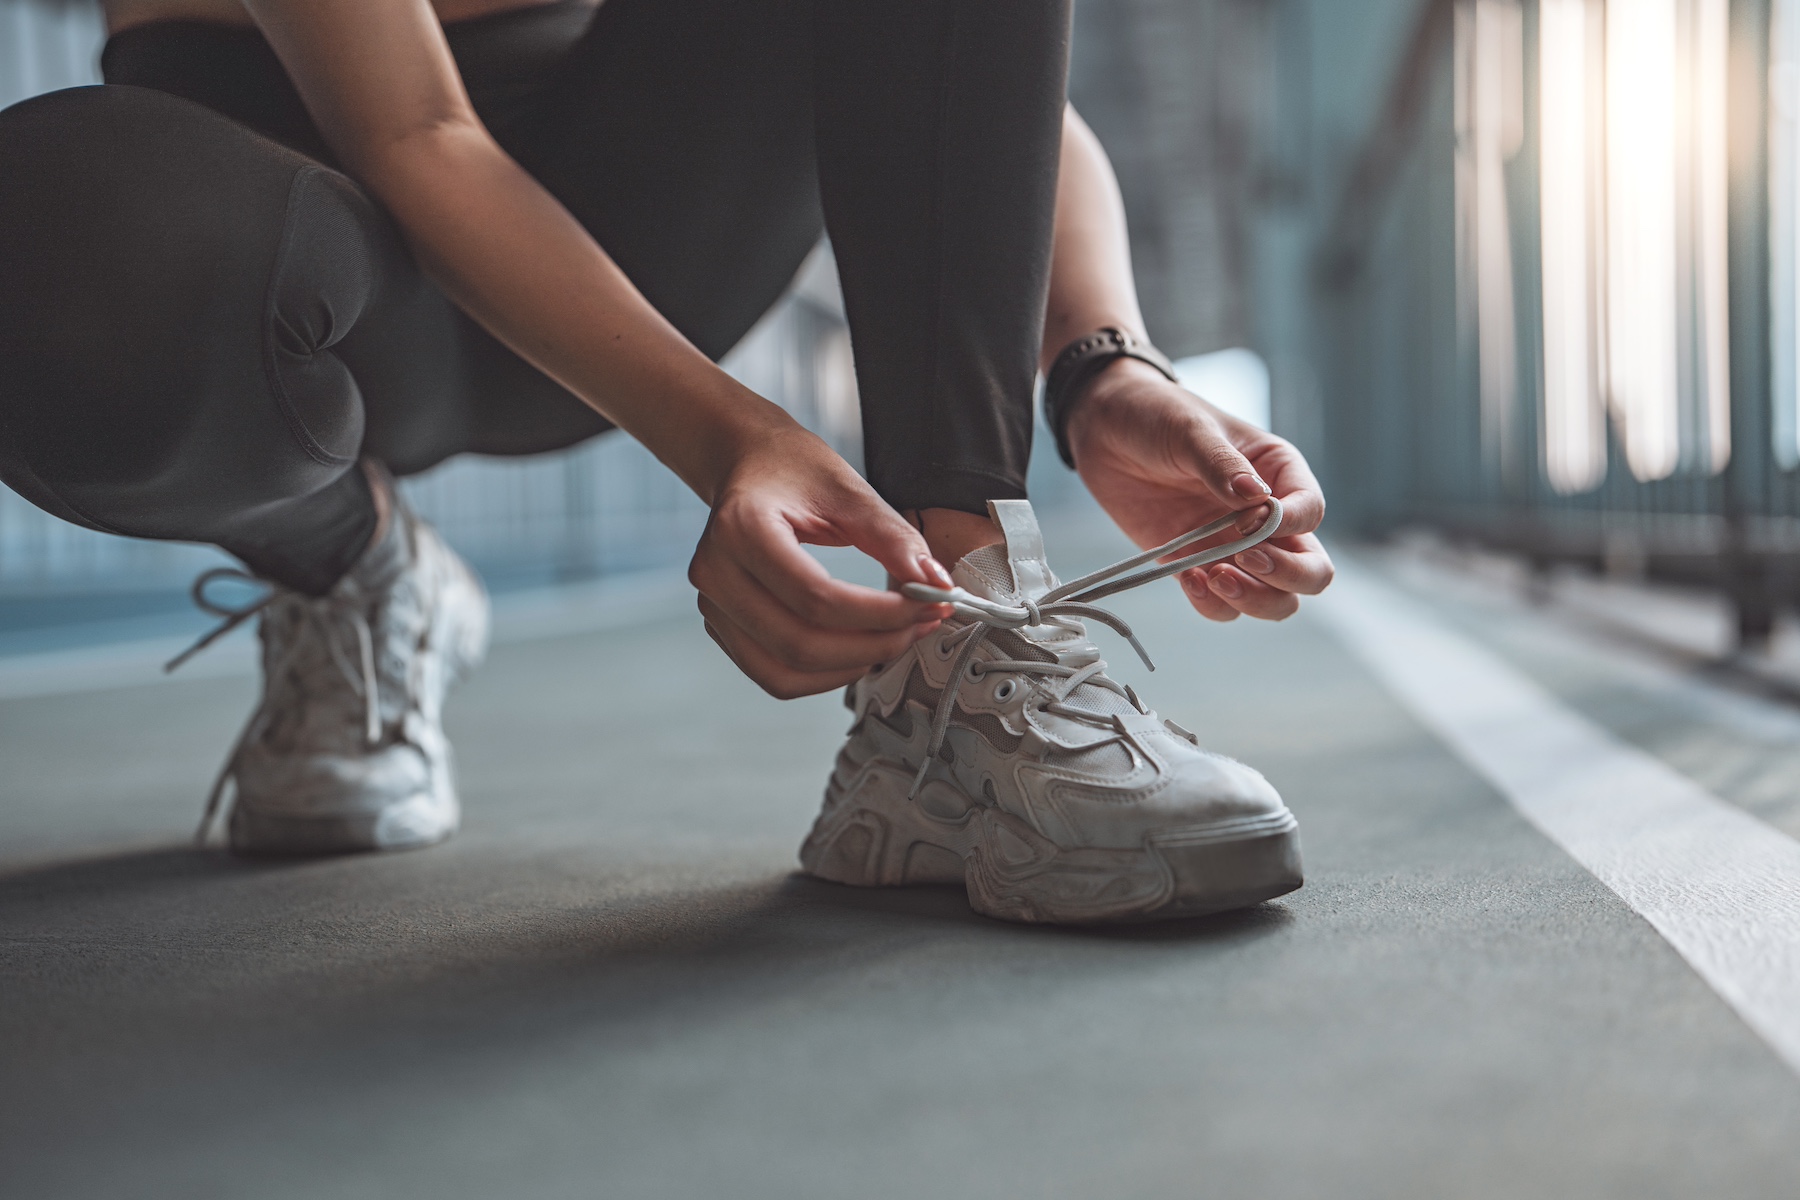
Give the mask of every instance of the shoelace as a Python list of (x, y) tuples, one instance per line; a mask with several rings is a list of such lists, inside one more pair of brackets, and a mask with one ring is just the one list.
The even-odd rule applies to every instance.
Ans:
[(1260, 544), (1274, 534), (1284, 516), (1281, 503), (1272, 497), (1265, 500), (1271, 512), (1259, 528), (1246, 536), (1146, 570), (1137, 570), (1230, 528), (1242, 514), (1233, 513), (1154, 548), (1049, 590), (1039, 600), (1024, 599), (1017, 605), (1008, 605), (974, 595), (959, 586), (946, 589), (918, 583), (903, 584), (902, 593), (914, 599), (950, 605), (957, 615), (972, 622), (943, 639), (942, 646), (961, 643), (933, 717), (926, 751), (908, 796), (916, 796), (947, 735), (958, 687), (965, 674), (977, 679), (988, 671), (1018, 672), (1066, 679), (1044, 710), (1124, 731), (1114, 716), (1070, 705), (1067, 699), (1084, 683), (1105, 687), (1126, 698), (1141, 713), (1149, 712), (1131, 689), (1103, 675), (1107, 665), (1102, 659), (1075, 669), (1058, 663), (1001, 659), (981, 665), (974, 662), (976, 651), (994, 629), (1015, 629), (1049, 624), (1079, 633), (1079, 617), (1098, 621), (1124, 636), (1151, 672), (1155, 665), (1125, 620), (1091, 602), (1224, 559)]
[[(340, 672), (364, 701), (365, 735), (370, 746), (380, 742), (381, 733), (378, 681), (375, 664), (372, 631), (358, 606), (335, 594), (308, 601), (300, 607), (305, 619), (313, 623)], [(196, 606), (222, 622), (164, 665), (164, 672), (171, 672), (268, 607), (280, 592), (263, 580), (234, 568), (214, 568), (200, 574), (189, 592)], [(258, 729), (264, 705), (260, 705), (240, 732), (210, 790), (202, 819), (194, 837), (204, 847), (227, 784), (231, 780), (240, 750)], [(237, 607), (221, 604), (205, 595), (209, 584), (226, 578), (269, 590), (251, 603)], [(301, 642), (291, 638), (285, 657), (267, 667), (265, 681), (279, 679), (290, 666)], [(345, 623), (355, 632), (358, 664), (354, 667), (347, 661), (336, 632)]]

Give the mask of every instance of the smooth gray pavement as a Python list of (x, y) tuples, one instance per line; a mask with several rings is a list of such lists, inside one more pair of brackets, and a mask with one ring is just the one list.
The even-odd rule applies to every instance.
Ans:
[[(1315, 621), (1208, 627), (1168, 584), (1120, 601), (1160, 664), (1148, 679), (1121, 643), (1110, 656), (1155, 706), (1270, 775), (1302, 820), (1309, 884), (1290, 898), (1241, 914), (1132, 931), (1025, 929), (972, 916), (957, 890), (852, 891), (791, 873), (846, 716), (836, 696), (778, 705), (737, 677), (686, 610), (629, 629), (505, 645), (451, 704), (469, 823), (457, 841), (423, 853), (276, 865), (243, 863), (184, 843), (254, 683), (224, 678), (0, 703), (0, 1197), (44, 1197), (1371, 1197), (1786, 1197), (1800, 1194), (1800, 1083), (1639, 917), (1542, 837), (1393, 702)], [(1469, 625), (1650, 746), (1677, 733), (1683, 769), (1703, 773), (1711, 732), (1675, 698), (1527, 645), (1515, 628), (1451, 595)]]

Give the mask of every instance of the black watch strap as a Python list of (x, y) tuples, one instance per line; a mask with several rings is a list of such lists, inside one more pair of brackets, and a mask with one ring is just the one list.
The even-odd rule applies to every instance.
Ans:
[(1067, 434), (1068, 414), (1090, 380), (1106, 365), (1119, 358), (1133, 358), (1153, 366), (1173, 383), (1178, 380), (1170, 360), (1152, 345), (1121, 329), (1107, 326), (1068, 344), (1056, 357), (1046, 377), (1043, 402), (1046, 420), (1054, 436), (1059, 456), (1072, 469), (1075, 465)]

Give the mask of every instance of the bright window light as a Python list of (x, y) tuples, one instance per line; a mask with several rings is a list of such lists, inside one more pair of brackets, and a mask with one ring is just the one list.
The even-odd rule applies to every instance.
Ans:
[(1539, 0), (1540, 218), (1542, 266), (1544, 468), (1552, 488), (1565, 494), (1594, 488), (1606, 472), (1605, 410), (1610, 407), (1632, 474), (1640, 480), (1661, 479), (1680, 469), (1720, 472), (1730, 456), (1727, 97), (1729, 54), (1729, 0)]
[(1800, 276), (1800, 0), (1777, 0), (1772, 16), (1770, 57), (1769, 130), (1771, 228), (1772, 448), (1776, 460), (1785, 470), (1800, 466), (1800, 364), (1796, 361), (1800, 342), (1800, 304), (1795, 293)]
[(1553, 490), (1571, 494), (1597, 487), (1607, 468), (1604, 413), (1596, 387), (1593, 275), (1594, 251), (1589, 234), (1593, 207), (1590, 183), (1589, 0), (1541, 0), (1539, 14), (1540, 208), (1541, 227), (1543, 346), (1544, 467)]
[(1621, 427), (1627, 462), (1636, 479), (1651, 480), (1669, 476), (1678, 465), (1680, 416), (1677, 289), (1677, 166), (1676, 162), (1677, 0), (1611, 0), (1606, 10), (1606, 167), (1607, 391), (1614, 415)]
[(1705, 440), (1704, 459), (1709, 472), (1723, 471), (1731, 453), (1728, 269), (1728, 122), (1729, 0), (1694, 0), (1693, 190), (1694, 239), (1700, 403)]

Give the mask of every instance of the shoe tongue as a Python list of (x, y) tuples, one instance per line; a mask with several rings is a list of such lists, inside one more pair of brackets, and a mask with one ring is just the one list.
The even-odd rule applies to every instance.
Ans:
[(952, 571), (953, 581), (972, 593), (996, 602), (1015, 603), (1022, 598), (1039, 599), (1059, 582), (1047, 564), (1041, 535), (1030, 502), (1022, 500), (989, 501), (990, 515), (1003, 534), (1004, 542), (978, 548), (958, 562)]
[[(964, 556), (951, 570), (953, 581), (970, 593), (1002, 604), (1017, 605), (1023, 598), (1039, 599), (1059, 582), (1047, 564), (1040, 532), (1029, 502), (1020, 500), (989, 501), (990, 512), (1006, 541), (981, 547)], [(1048, 624), (989, 634), (996, 644), (1009, 645), (1014, 656), (1052, 658), (1070, 666), (1082, 666), (1100, 656), (1097, 647), (1088, 640), (1077, 621), (1074, 629)]]
[(1014, 575), (1003, 545), (994, 544), (971, 551), (953, 567), (951, 574), (954, 582), (970, 593), (999, 603), (1014, 604), (1020, 599), (1014, 580)]

